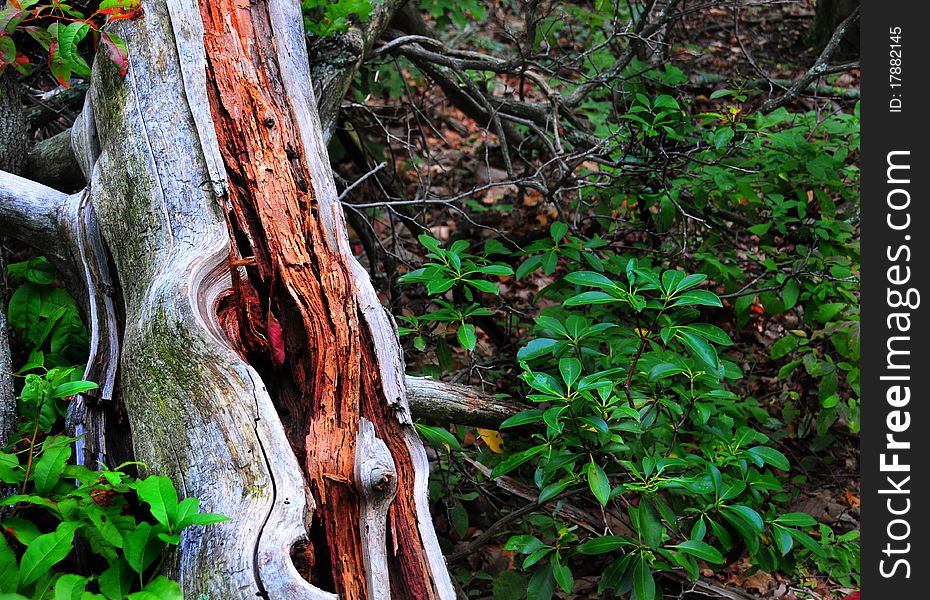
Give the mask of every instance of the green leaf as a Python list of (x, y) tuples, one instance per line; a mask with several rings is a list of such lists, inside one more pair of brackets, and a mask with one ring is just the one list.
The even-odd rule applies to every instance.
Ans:
[(542, 548), (531, 553), (526, 557), (523, 563), (523, 568), (526, 569), (537, 563), (550, 553), (554, 551), (554, 548), (549, 547), (547, 548)]
[(540, 409), (527, 409), (507, 419), (500, 425), (500, 429), (525, 425), (538, 422), (542, 420), (544, 411)]
[(759, 446), (746, 450), (750, 455), (763, 462), (783, 471), (790, 471), (790, 464), (787, 458), (779, 451), (769, 447)]
[(127, 564), (126, 560), (120, 560), (105, 571), (99, 576), (98, 581), (100, 592), (109, 600), (123, 600), (129, 593), (133, 583), (135, 576), (131, 567)]
[(589, 555), (596, 555), (611, 552), (624, 546), (633, 545), (632, 541), (625, 537), (619, 536), (601, 536), (603, 537), (594, 538), (578, 546), (577, 551), (582, 554)]
[(826, 553), (822, 546), (815, 541), (811, 536), (799, 530), (793, 529), (786, 529), (787, 532), (798, 542), (808, 550), (820, 558), (827, 558)]
[(535, 271), (539, 267), (542, 260), (542, 255), (534, 255), (536, 256), (531, 256), (518, 267), (515, 275), (518, 280), (521, 279), (531, 272)]
[(789, 552), (793, 546), (793, 539), (787, 529), (776, 524), (772, 529), (773, 539), (781, 555), (784, 556)]
[(536, 572), (530, 580), (527, 587), (527, 600), (550, 600), (554, 594), (556, 584), (550, 564), (546, 563), (541, 569)]
[(699, 558), (707, 562), (717, 564), (721, 564), (725, 561), (719, 550), (702, 541), (694, 540), (689, 540), (673, 546), (686, 553)]
[(775, 522), (784, 525), (800, 527), (812, 527), (817, 524), (817, 520), (812, 516), (807, 513), (801, 512), (794, 512), (781, 515), (775, 519)]
[(582, 369), (581, 363), (577, 358), (571, 357), (560, 359), (558, 364), (560, 373), (567, 389), (570, 389), (577, 380), (581, 373)]
[(18, 574), (19, 568), (16, 557), (12, 550), (9, 546), (5, 535), (0, 534), (0, 593), (14, 592), (17, 586)]
[(717, 295), (706, 290), (695, 289), (678, 294), (676, 301), (670, 306), (692, 306), (699, 305), (715, 307), (721, 307), (722, 303)]
[(451, 523), (455, 532), (458, 534), (459, 538), (464, 538), (467, 533), (469, 526), (469, 517), (468, 513), (464, 507), (460, 502), (456, 502), (450, 510), (449, 515)]
[(76, 381), (70, 381), (57, 386), (53, 389), (50, 395), (51, 398), (64, 398), (72, 396), (76, 394), (98, 388), (97, 384), (93, 382), (81, 380)]
[(588, 464), (587, 473), (589, 486), (593, 494), (602, 506), (606, 506), (610, 497), (611, 487), (608, 477), (601, 467), (592, 461)]
[(716, 371), (719, 365), (718, 358), (716, 351), (705, 339), (689, 331), (683, 330), (679, 330), (679, 336), (682, 341), (694, 354), (714, 371)]
[(633, 567), (633, 585), (637, 600), (655, 600), (656, 594), (655, 582), (652, 574), (651, 569), (644, 556), (640, 553)]
[(621, 300), (606, 293), (595, 291), (588, 291), (569, 298), (564, 301), (563, 305), (567, 307), (590, 305), (606, 304), (620, 302)]
[(558, 242), (562, 240), (568, 231), (569, 229), (568, 225), (560, 221), (554, 221), (550, 226), (550, 235), (553, 241)]
[(571, 485), (571, 481), (562, 481), (550, 484), (546, 486), (540, 491), (537, 502), (541, 504), (546, 502), (557, 496)]
[(539, 455), (547, 449), (547, 445), (538, 445), (527, 450), (516, 454), (509, 457), (493, 468), (491, 475), (492, 479), (503, 475), (515, 469)]
[(517, 361), (529, 361), (549, 354), (553, 348), (559, 344), (559, 341), (549, 338), (538, 338), (532, 340), (518, 350), (517, 357)]
[(553, 576), (556, 582), (566, 595), (571, 593), (574, 583), (573, 575), (568, 567), (559, 563), (558, 554), (554, 554), (550, 560)]
[(65, 574), (55, 580), (54, 587), (54, 600), (81, 600), (87, 584), (89, 580), (85, 577), (74, 574)]
[(795, 278), (791, 278), (785, 285), (782, 294), (783, 301), (785, 310), (788, 310), (795, 306), (796, 303), (800, 294), (800, 286), (798, 282)]
[(20, 565), (19, 584), (21, 588), (27, 586), (49, 572), (53, 566), (65, 558), (72, 549), (74, 533), (82, 524), (75, 522), (61, 522), (54, 532), (38, 536), (27, 547), (22, 557)]
[(760, 533), (764, 530), (764, 524), (760, 515), (753, 509), (743, 505), (733, 505), (731, 506), (722, 506), (724, 510), (739, 516), (744, 521), (750, 525), (755, 532)]
[(497, 285), (489, 281), (483, 280), (478, 280), (468, 279), (463, 282), (477, 289), (482, 292), (498, 295), (500, 291)]
[(459, 327), (457, 334), (458, 340), (462, 347), (469, 351), (473, 351), (475, 347), (477, 340), (475, 326), (470, 324), (464, 324)]
[(658, 514), (651, 501), (644, 498), (641, 502), (639, 508), (639, 531), (645, 543), (651, 548), (658, 548), (661, 544), (663, 528), (661, 521)]
[(620, 290), (617, 284), (602, 274), (592, 271), (580, 271), (567, 274), (564, 279), (572, 284), (598, 288), (610, 292), (618, 293)]
[(137, 493), (141, 500), (149, 504), (151, 512), (158, 522), (170, 530), (173, 530), (178, 503), (177, 492), (171, 479), (165, 476), (151, 475), (136, 485)]
[(48, 496), (58, 482), (72, 453), (70, 444), (65, 437), (63, 443), (55, 443), (57, 438), (49, 438), (43, 444), (43, 451), (39, 459), (35, 464), (34, 477), (35, 490), (38, 495)]
[(510, 537), (503, 547), (504, 550), (518, 552), (522, 554), (531, 554), (543, 548), (545, 544), (535, 536), (531, 535), (519, 535)]
[(164, 549), (164, 543), (156, 536), (162, 530), (146, 522), (140, 522), (132, 532), (124, 536), (124, 558), (131, 568), (141, 575), (160, 555)]
[(435, 448), (439, 449), (444, 447), (448, 451), (454, 449), (459, 450), (461, 447), (457, 439), (449, 431), (444, 428), (417, 423), (415, 426), (419, 434), (429, 443)]
[(521, 600), (524, 596), (527, 581), (525, 575), (512, 570), (501, 572), (494, 580), (492, 588), (493, 600)]
[[(184, 600), (179, 584), (177, 582), (170, 580), (163, 576), (159, 575), (145, 586), (144, 591), (154, 596), (160, 600)], [(128, 596), (128, 600), (144, 600), (141, 598), (134, 598), (135, 594)]]

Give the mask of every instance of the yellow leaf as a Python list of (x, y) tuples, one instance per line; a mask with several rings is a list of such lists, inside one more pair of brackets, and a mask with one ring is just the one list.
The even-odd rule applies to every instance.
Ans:
[(504, 453), (503, 446), (503, 440), (501, 435), (498, 431), (489, 429), (478, 428), (477, 430), (482, 440), (493, 453), (502, 454)]

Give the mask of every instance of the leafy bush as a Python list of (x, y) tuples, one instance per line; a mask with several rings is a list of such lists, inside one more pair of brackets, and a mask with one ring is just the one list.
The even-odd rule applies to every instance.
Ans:
[(179, 499), (171, 479), (154, 474), (142, 480), (130, 476), (125, 469), (139, 463), (126, 463), (112, 470), (101, 464), (99, 471), (72, 464), (72, 445), (79, 439), (61, 434), (67, 403), (73, 396), (96, 388), (97, 384), (80, 379), (78, 361), (86, 358), (87, 334), (72, 298), (62, 289), (53, 286), (55, 272), (42, 257), (7, 266), (7, 274), (14, 280), (22, 280), (10, 298), (9, 319), (20, 343), (29, 350), (29, 358), (16, 374), (24, 379), (18, 398), (19, 420), (11, 444), (0, 453), (0, 483), (16, 491), (0, 500), (0, 522), (8, 536), (0, 534), (0, 593), (5, 598), (104, 598), (110, 600), (182, 599), (178, 584), (158, 574), (170, 547), (179, 545), (181, 531), (193, 525), (203, 526), (228, 520), (220, 515), (199, 512), (198, 498)]

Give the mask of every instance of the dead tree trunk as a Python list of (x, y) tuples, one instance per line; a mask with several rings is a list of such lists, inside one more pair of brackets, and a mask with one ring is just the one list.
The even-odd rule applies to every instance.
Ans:
[[(107, 61), (96, 61), (85, 108), (71, 135), (74, 151), (88, 179), (87, 197), (111, 256), (120, 293), (105, 288), (90, 305), (123, 302), (118, 386), (109, 396), (120, 396), (129, 415), (135, 456), (152, 471), (171, 475), (185, 495), (201, 496), (206, 509), (233, 517), (231, 522), (185, 534), (175, 568), (186, 597), (299, 599), (309, 598), (454, 598), (453, 590), (427, 510), (427, 457), (414, 429), (407, 402), (402, 358), (394, 324), (379, 302), (367, 274), (351, 254), (316, 111), (298, 2), (291, 0), (144, 0), (144, 18), (116, 24), (129, 49), (129, 70), (124, 80)], [(44, 188), (0, 177), (0, 219), (27, 221), (39, 237), (54, 238), (60, 208), (16, 213), (15, 203), (2, 207), (6, 196), (41, 204), (54, 196)], [(107, 262), (81, 251), (72, 270), (100, 274)], [(78, 246), (92, 248), (93, 218), (76, 232)], [(112, 336), (100, 340), (102, 361), (115, 352), (117, 340)], [(77, 200), (60, 195), (55, 201), (71, 207)], [(107, 364), (99, 373), (116, 372)]]

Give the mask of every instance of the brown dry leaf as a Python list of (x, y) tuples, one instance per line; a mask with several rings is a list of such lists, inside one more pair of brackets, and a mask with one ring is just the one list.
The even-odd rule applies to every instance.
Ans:
[(854, 494), (848, 487), (845, 491), (846, 500), (850, 507), (855, 508), (860, 508), (860, 497)]
[(772, 575), (763, 571), (757, 571), (743, 581), (742, 586), (747, 589), (754, 590), (763, 595), (767, 593), (774, 583)]

